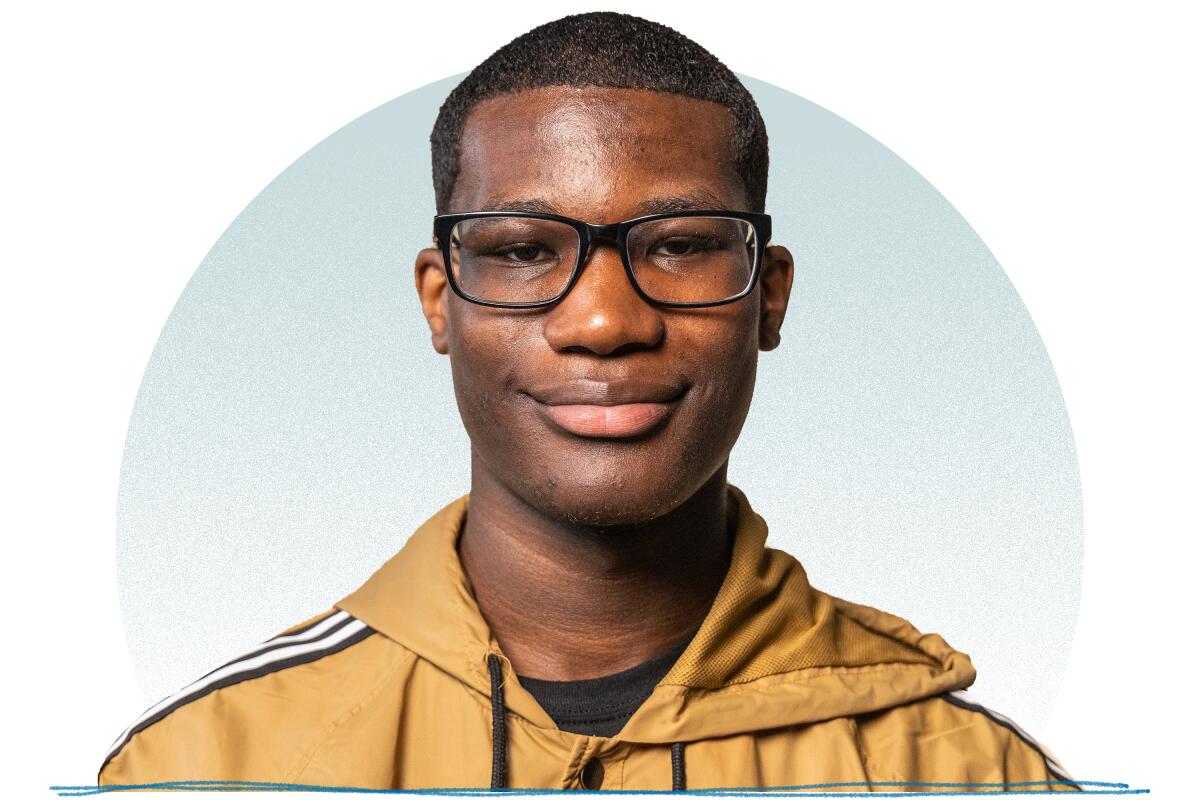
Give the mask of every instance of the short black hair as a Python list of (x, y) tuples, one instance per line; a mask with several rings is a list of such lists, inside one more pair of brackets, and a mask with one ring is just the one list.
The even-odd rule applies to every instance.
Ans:
[(550, 86), (587, 86), (655, 90), (718, 103), (730, 109), (733, 118), (731, 146), (735, 167), (744, 185), (751, 211), (765, 211), (768, 165), (768, 143), (765, 124), (750, 92), (722, 62), (694, 41), (667, 26), (635, 16), (613, 12), (592, 12), (566, 16), (537, 27), (509, 42), (477, 66), (450, 93), (440, 109), (431, 135), (432, 167), (437, 213), (447, 213), (459, 171), (460, 141), (466, 119), (476, 103), (501, 95)]

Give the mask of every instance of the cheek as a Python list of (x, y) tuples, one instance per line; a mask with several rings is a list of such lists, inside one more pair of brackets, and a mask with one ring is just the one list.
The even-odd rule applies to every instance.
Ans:
[(752, 393), (758, 353), (757, 302), (752, 303), (747, 301), (731, 305), (727, 314), (709, 320), (697, 332), (687, 349), (697, 354), (702, 363), (695, 364), (696, 373), (704, 375), (712, 390), (722, 395), (722, 404), (737, 405), (740, 399)]
[(453, 333), (450, 338), (449, 354), (456, 398), (465, 424), (470, 429), (474, 427), (475, 421), (490, 409), (495, 408), (504, 380), (503, 371), (506, 360), (495, 344), (475, 335), (465, 337)]
[(519, 317), (507, 318), (499, 317), (482, 308), (482, 314), (460, 302), (457, 308), (452, 308), (448, 333), (448, 350), (456, 399), (464, 425), (473, 441), (506, 441), (515, 434), (528, 435), (530, 431), (515, 431), (512, 426), (523, 424), (523, 419), (512, 420), (513, 404), (518, 401), (518, 367), (529, 347), (530, 325)]

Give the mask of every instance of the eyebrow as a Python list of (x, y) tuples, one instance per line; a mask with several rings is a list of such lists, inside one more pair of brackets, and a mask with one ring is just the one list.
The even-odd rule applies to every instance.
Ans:
[[(637, 216), (678, 211), (705, 210), (731, 210), (728, 204), (709, 191), (700, 188), (679, 194), (656, 196), (640, 202), (635, 208)], [(509, 199), (493, 198), (484, 202), (480, 210), (526, 212), (563, 215), (553, 203), (540, 198), (527, 198)]]

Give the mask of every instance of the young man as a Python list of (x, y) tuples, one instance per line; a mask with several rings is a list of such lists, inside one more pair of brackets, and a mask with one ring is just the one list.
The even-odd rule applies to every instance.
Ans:
[(416, 256), (416, 287), (436, 351), (449, 356), (458, 406), (472, 444), (471, 492), (435, 514), (367, 583), (327, 612), (261, 645), (149, 710), (112, 746), (99, 775), (101, 784), (237, 780), (370, 788), (485, 787), (644, 789), (834, 785), (848, 789), (1075, 788), (1054, 760), (1016, 726), (961, 693), (976, 677), (968, 657), (894, 616), (828, 596), (812, 588), (795, 558), (764, 546), (768, 527), (726, 477), (728, 458), (750, 407), (759, 351), (777, 347), (793, 277), (792, 255), (771, 241), (766, 214), (767, 135), (756, 105), (735, 76), (701, 47), (662, 25), (619, 14), (594, 13), (561, 18), (516, 39), (474, 70), (443, 105), (432, 136), (437, 211), (434, 245)]

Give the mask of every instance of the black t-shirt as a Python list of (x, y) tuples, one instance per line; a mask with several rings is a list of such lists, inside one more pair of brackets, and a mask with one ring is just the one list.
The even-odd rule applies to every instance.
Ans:
[(694, 635), (694, 631), (663, 654), (621, 672), (595, 678), (572, 681), (552, 681), (518, 676), (519, 683), (532, 694), (561, 730), (583, 734), (609, 737), (619, 732), (629, 718), (646, 699), (679, 658)]

